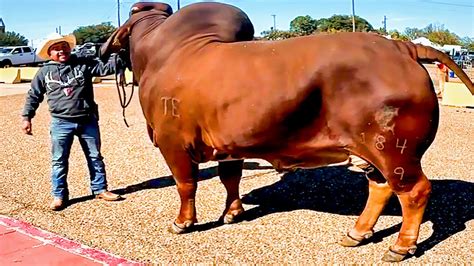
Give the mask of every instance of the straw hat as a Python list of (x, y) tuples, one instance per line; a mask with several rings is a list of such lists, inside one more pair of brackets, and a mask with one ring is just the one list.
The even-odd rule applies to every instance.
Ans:
[(69, 45), (71, 49), (76, 45), (76, 39), (74, 35), (72, 34), (64, 36), (61, 36), (61, 35), (57, 33), (53, 33), (48, 36), (39, 46), (37, 50), (37, 55), (44, 59), (49, 59), (48, 50), (51, 46), (57, 43), (62, 42), (67, 42)]

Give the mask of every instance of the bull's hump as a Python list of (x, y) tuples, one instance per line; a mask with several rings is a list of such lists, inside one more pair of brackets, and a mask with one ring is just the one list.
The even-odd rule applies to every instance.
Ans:
[(253, 40), (254, 31), (253, 26), (246, 14), (241, 10), (229, 5), (218, 3), (197, 3), (188, 6), (180, 10), (168, 18), (163, 25), (171, 36), (167, 36), (167, 39), (173, 39), (177, 41), (193, 40), (194, 41), (201, 39), (212, 39), (213, 41), (226, 42)]

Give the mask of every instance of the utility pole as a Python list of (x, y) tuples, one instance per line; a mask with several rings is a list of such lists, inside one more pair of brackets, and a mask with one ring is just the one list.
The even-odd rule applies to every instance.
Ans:
[(387, 33), (387, 19), (385, 15), (384, 14), (384, 18), (382, 22), (383, 24), (383, 28), (385, 33)]
[(180, 0), (177, 0), (177, 8), (179, 11), (180, 7)]
[(273, 17), (273, 30), (276, 31), (276, 15), (274, 14), (270, 15)]
[(355, 21), (355, 11), (354, 0), (352, 0), (352, 16), (353, 32), (357, 31), (356, 30)]
[(117, 0), (117, 13), (118, 23), (118, 27), (122, 26), (121, 25), (120, 20), (120, 0)]

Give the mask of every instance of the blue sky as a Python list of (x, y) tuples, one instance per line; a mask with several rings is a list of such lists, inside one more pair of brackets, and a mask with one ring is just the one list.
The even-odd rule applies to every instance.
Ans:
[[(7, 31), (14, 31), (24, 36), (28, 39), (38, 40), (55, 31), (60, 25), (62, 34), (70, 33), (78, 27), (110, 21), (117, 26), (117, 0), (0, 0), (0, 15), (6, 26)], [(474, 0), (355, 0), (355, 8), (356, 14), (366, 19), (376, 28), (382, 27), (383, 16), (387, 16), (387, 30), (396, 29), (402, 31), (407, 27), (423, 28), (431, 23), (442, 24), (446, 28), (462, 37), (468, 36), (474, 39)], [(309, 15), (317, 19), (331, 16), (335, 14), (351, 14), (351, 0), (223, 0), (222, 2), (235, 5), (246, 12), (254, 24), (257, 35), (273, 26), (273, 19), (272, 15), (276, 15), (276, 23), (277, 29), (288, 30), (290, 21), (300, 15)], [(130, 7), (136, 1), (120, 0), (121, 20), (122, 24), (127, 18)], [(201, 1), (181, 0), (182, 7), (192, 3)], [(177, 0), (166, 1), (176, 10)]]

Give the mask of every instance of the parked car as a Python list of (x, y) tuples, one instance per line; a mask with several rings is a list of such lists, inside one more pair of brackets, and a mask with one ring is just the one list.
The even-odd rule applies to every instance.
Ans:
[(472, 67), (474, 64), (474, 58), (469, 56), (470, 55), (465, 54), (458, 56), (454, 56), (453, 59), (457, 65), (458, 65), (462, 68), (466, 69)]
[(43, 63), (48, 60), (45, 60), (36, 55), (35, 49), (29, 46), (10, 46), (6, 47), (0, 47), (0, 67), (6, 67), (24, 65), (28, 65), (35, 66), (39, 64)]

